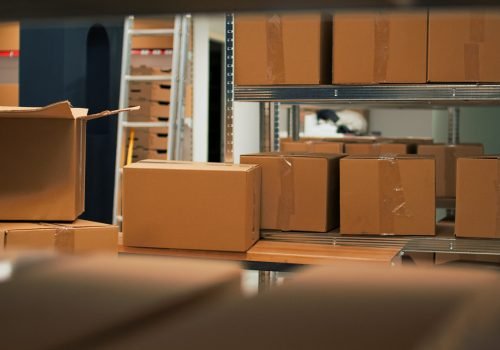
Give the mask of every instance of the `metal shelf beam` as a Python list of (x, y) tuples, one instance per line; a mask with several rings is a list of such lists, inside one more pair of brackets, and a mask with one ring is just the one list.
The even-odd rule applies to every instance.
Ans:
[(263, 102), (301, 103), (303, 104), (316, 103), (347, 105), (391, 105), (405, 107), (436, 107), (470, 105), (500, 105), (500, 85), (472, 84), (386, 84), (382, 85), (337, 85), (301, 86), (236, 86), (234, 90), (234, 101)]

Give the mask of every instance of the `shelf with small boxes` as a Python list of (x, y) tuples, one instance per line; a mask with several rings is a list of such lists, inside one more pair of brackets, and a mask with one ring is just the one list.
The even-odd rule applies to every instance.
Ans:
[[(500, 74), (494, 58), (500, 47), (492, 34), (500, 29), (500, 15), (496, 13), (451, 12), (447, 14), (432, 10), (408, 13), (373, 12), (333, 14), (333, 18), (325, 15), (271, 14), (255, 16), (227, 14), (226, 19), (226, 39), (227, 55), (225, 159), (233, 162), (233, 102), (261, 102), (261, 124), (269, 126), (261, 141), (264, 151), (280, 151), (278, 104), (293, 105), (291, 112), (293, 141), (308, 145), (280, 145), (301, 152), (312, 152), (314, 148), (324, 150), (334, 147), (317, 143), (345, 142), (341, 140), (302, 141), (298, 139), (299, 118), (297, 104), (323, 104), (339, 106), (437, 108), (450, 108), (450, 145), (420, 145), (418, 152), (394, 150), (396, 141), (381, 140), (373, 141), (378, 147), (366, 143), (345, 147), (346, 153), (353, 155), (340, 161), (341, 214), (340, 232), (330, 238), (319, 232), (307, 238), (312, 243), (387, 246), (404, 243), (401, 252), (438, 252), (468, 254), (500, 255), (500, 225), (496, 226), (496, 213), (500, 208), (492, 202), (492, 210), (485, 210), (478, 198), (460, 194), (464, 186), (459, 180), (465, 171), (463, 167), (456, 169), (457, 160), (469, 156), (483, 159), (482, 146), (458, 144), (459, 106), (500, 105)], [(435, 207), (453, 208), (457, 206), (457, 234), (449, 236), (436, 235)], [(490, 223), (487, 229), (479, 224), (468, 227), (465, 234), (459, 234), (467, 205), (483, 213), (481, 221)], [(279, 232), (262, 232), (264, 240), (304, 237), (298, 232)], [(483, 193), (494, 197), (498, 190), (493, 179)], [(357, 161), (360, 165), (357, 177), (344, 175), (348, 168), (355, 172)], [(412, 156), (395, 156), (395, 153), (419, 153)], [(482, 182), (480, 176), (469, 179), (470, 183)], [(426, 169), (424, 162), (430, 163), (427, 175), (421, 173)], [(419, 204), (426, 192), (428, 201)], [(451, 59), (450, 52), (462, 53)], [(349, 198), (342, 201), (342, 192)], [(347, 222), (354, 225), (348, 231)]]

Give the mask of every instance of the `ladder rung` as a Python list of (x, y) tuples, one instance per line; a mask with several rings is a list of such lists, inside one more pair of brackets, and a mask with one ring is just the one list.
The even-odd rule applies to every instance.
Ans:
[(131, 29), (127, 32), (131, 35), (136, 36), (156, 36), (173, 35), (174, 33), (174, 29)]
[(131, 81), (170, 81), (171, 79), (171, 75), (126, 75), (126, 80)]
[(168, 122), (132, 122), (124, 121), (122, 125), (126, 128), (164, 128), (169, 126)]

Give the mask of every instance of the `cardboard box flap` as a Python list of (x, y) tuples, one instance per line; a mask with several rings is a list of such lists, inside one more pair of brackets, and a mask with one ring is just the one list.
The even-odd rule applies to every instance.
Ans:
[(133, 107), (119, 110), (109, 111), (103, 111), (99, 113), (91, 115), (87, 115), (89, 109), (81, 108), (74, 108), (69, 101), (62, 101), (43, 107), (0, 107), (0, 118), (36, 118), (59, 119), (82, 119), (89, 120), (98, 118), (119, 113), (119, 112), (137, 110), (141, 107)]
[(345, 157), (344, 159), (367, 159), (382, 160), (393, 159), (402, 160), (423, 159), (431, 159), (435, 158), (433, 156), (421, 155), (413, 155), (391, 154), (382, 154), (380, 155), (354, 155)]
[(238, 164), (216, 163), (191, 162), (187, 161), (178, 161), (156, 160), (142, 160), (142, 161), (128, 165), (126, 168), (149, 169), (159, 169), (182, 170), (204, 170), (223, 171), (246, 172), (250, 171), (259, 165)]
[(346, 156), (343, 154), (316, 153), (297, 153), (293, 152), (289, 153), (269, 152), (261, 152), (263, 153), (247, 154), (242, 155), (242, 157), (246, 156), (255, 157), (278, 157), (289, 158), (293, 157), (300, 158), (312, 158), (329, 159), (333, 159), (342, 158)]
[(52, 229), (63, 229), (86, 228), (107, 227), (111, 225), (101, 223), (88, 221), (86, 220), (78, 220), (68, 223), (54, 223), (32, 222), (4, 222), (0, 223), (0, 232), (19, 231), (37, 230)]

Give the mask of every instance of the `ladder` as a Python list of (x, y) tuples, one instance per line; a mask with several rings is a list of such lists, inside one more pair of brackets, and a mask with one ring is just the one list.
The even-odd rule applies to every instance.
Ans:
[[(189, 45), (190, 15), (176, 15), (174, 22), (174, 28), (142, 29), (134, 29), (134, 16), (126, 17), (124, 25), (124, 37), (123, 42), (119, 105), (119, 109), (129, 107), (129, 96), (130, 82), (170, 82), (170, 114), (167, 122), (140, 122), (128, 121), (128, 112), (121, 112), (118, 116), (116, 153), (113, 210), (113, 224), (120, 225), (123, 219), (121, 213), (121, 188), (123, 167), (126, 163), (127, 139), (130, 131), (133, 135), (135, 129), (162, 128), (168, 128), (167, 160), (182, 159), (182, 136), (184, 121), (185, 80), (187, 65)], [(131, 75), (132, 36), (173, 36), (172, 65), (171, 74), (151, 75)]]

